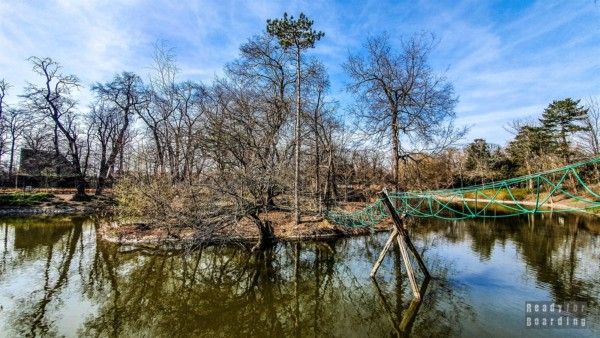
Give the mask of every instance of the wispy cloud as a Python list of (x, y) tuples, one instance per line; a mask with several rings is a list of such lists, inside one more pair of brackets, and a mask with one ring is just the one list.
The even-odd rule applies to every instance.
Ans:
[[(367, 36), (385, 31), (390, 33), (394, 42), (399, 43), (401, 36), (425, 30), (435, 33), (440, 41), (432, 56), (432, 65), (453, 81), (460, 99), (457, 109), (459, 123), (473, 125), (469, 138), (484, 137), (495, 143), (504, 143), (510, 135), (501, 127), (512, 119), (538, 114), (551, 100), (571, 96), (577, 98), (600, 96), (600, 5), (593, 2), (542, 1), (532, 2), (484, 2), (467, 0), (443, 3), (436, 1), (298, 1), (223, 1), (64, 0), (38, 1), (0, 1), (0, 76), (14, 84), (12, 102), (26, 81), (36, 81), (26, 58), (33, 55), (53, 57), (62, 63), (65, 71), (79, 75), (86, 87), (97, 81), (105, 81), (115, 73), (125, 70), (146, 73), (151, 61), (152, 44), (158, 40), (165, 40), (175, 47), (183, 78), (207, 81), (222, 72), (223, 65), (235, 58), (240, 45), (250, 37), (263, 31), (266, 19), (279, 16), (285, 11), (295, 15), (302, 11), (314, 19), (316, 28), (326, 31), (326, 36), (311, 53), (323, 60), (331, 73), (332, 93), (344, 106), (353, 98), (343, 91), (347, 79), (341, 67), (348, 53), (359, 48)], [(83, 107), (91, 96), (85, 88), (79, 96)]]

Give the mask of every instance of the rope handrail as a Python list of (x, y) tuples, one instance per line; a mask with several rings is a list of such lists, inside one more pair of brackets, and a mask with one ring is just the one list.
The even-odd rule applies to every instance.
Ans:
[[(389, 196), (398, 212), (412, 217), (441, 219), (446, 220), (460, 220), (474, 218), (499, 218), (547, 212), (569, 212), (588, 211), (595, 208), (600, 208), (600, 192), (594, 191), (578, 170), (585, 167), (600, 163), (600, 157), (575, 163), (562, 167), (527, 175), (494, 182), (460, 188), (423, 191), (391, 192)], [(340, 211), (328, 212), (326, 216), (332, 222), (349, 227), (372, 227), (389, 216), (384, 207), (381, 198), (362, 209), (350, 212)], [(573, 200), (568, 204), (555, 203), (553, 197), (561, 196)], [(521, 185), (529, 185), (524, 194)], [(567, 181), (571, 187), (565, 187)], [(522, 189), (518, 194), (516, 189)], [(596, 176), (599, 171), (595, 169)]]

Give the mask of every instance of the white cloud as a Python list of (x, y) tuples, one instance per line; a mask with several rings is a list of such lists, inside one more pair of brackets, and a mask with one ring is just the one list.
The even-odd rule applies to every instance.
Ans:
[[(459, 123), (474, 124), (469, 137), (488, 137), (492, 142), (503, 143), (508, 136), (500, 130), (502, 124), (511, 119), (537, 113), (553, 99), (569, 96), (580, 98), (597, 95), (600, 66), (600, 5), (590, 3), (540, 1), (516, 8), (509, 5), (466, 0), (443, 4), (436, 1), (413, 1), (383, 3), (375, 0), (353, 3), (320, 1), (178, 1), (41, 0), (37, 1), (0, 1), (0, 77), (5, 77), (14, 87), (9, 101), (16, 102), (16, 96), (25, 83), (35, 79), (25, 58), (33, 55), (53, 57), (63, 64), (65, 71), (80, 76), (86, 87), (96, 81), (105, 81), (117, 72), (127, 70), (146, 73), (150, 62), (153, 41), (166, 40), (175, 47), (183, 78), (208, 81), (216, 74), (221, 74), (223, 65), (236, 57), (240, 45), (250, 37), (263, 31), (266, 19), (280, 16), (284, 11), (297, 15), (301, 10), (315, 20), (315, 27), (326, 32), (326, 36), (311, 53), (321, 58), (329, 69), (332, 79), (332, 93), (345, 104), (352, 97), (343, 92), (346, 79), (340, 66), (349, 52), (359, 48), (367, 36), (387, 30), (397, 43), (400, 36), (423, 30), (433, 31), (441, 40), (431, 57), (435, 68), (443, 71), (448, 67), (447, 77), (454, 83), (461, 100), (457, 108)], [(83, 104), (89, 99), (90, 93), (84, 89), (79, 97)], [(497, 6), (503, 7), (504, 12), (499, 13)]]

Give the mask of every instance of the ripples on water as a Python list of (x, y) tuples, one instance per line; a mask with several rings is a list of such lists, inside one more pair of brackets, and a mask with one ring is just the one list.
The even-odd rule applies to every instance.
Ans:
[[(408, 281), (400, 270), (401, 260), (397, 249), (388, 254), (374, 284), (368, 274), (387, 237), (386, 233), (326, 242), (304, 243), (280, 243), (273, 249), (254, 256), (241, 247), (215, 247), (186, 251), (158, 251), (120, 247), (97, 240), (93, 220), (83, 218), (0, 219), (0, 336), (252, 336), (256, 337), (313, 336), (451, 336), (600, 336), (600, 224), (572, 215), (557, 217), (543, 216), (497, 220), (454, 222), (421, 222), (413, 227), (413, 240), (423, 254), (434, 278), (427, 285), (423, 303), (412, 302)], [(525, 329), (525, 300), (584, 301), (589, 305), (588, 329)]]

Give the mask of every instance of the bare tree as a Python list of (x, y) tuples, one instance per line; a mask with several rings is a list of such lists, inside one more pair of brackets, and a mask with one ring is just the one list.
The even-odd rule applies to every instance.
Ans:
[(42, 77), (44, 85), (37, 85), (29, 83), (23, 96), (26, 100), (27, 108), (50, 120), (54, 127), (54, 145), (56, 153), (60, 155), (59, 136), (63, 137), (67, 144), (67, 154), (71, 160), (73, 171), (77, 178), (76, 185), (77, 190), (76, 197), (85, 197), (85, 190), (86, 180), (85, 176), (87, 157), (83, 148), (88, 142), (82, 143), (79, 138), (82, 134), (77, 121), (77, 115), (75, 110), (77, 102), (71, 97), (72, 92), (80, 87), (79, 80), (75, 75), (62, 75), (60, 65), (50, 58), (30, 57), (29, 61), (33, 64), (33, 71)]
[(587, 110), (587, 115), (584, 121), (584, 126), (587, 128), (579, 134), (580, 140), (579, 144), (587, 154), (592, 155), (600, 154), (600, 100), (593, 98), (589, 98), (586, 103)]
[[(114, 168), (117, 158), (123, 151), (125, 144), (126, 136), (133, 118), (141, 109), (145, 103), (145, 98), (143, 84), (139, 76), (133, 73), (128, 72), (124, 72), (115, 76), (113, 80), (105, 84), (98, 83), (92, 87), (98, 98), (102, 102), (102, 106), (97, 108), (92, 109), (93, 121), (96, 126), (97, 136), (101, 144), (101, 155), (96, 192), (96, 196), (101, 194), (108, 176), (110, 168)], [(109, 153), (107, 149), (109, 140), (111, 144)]]
[(255, 93), (237, 85), (223, 80), (214, 88), (214, 97), (217, 109), (212, 112), (208, 120), (206, 144), (207, 153), (215, 164), (215, 174), (208, 176), (206, 181), (211, 190), (234, 207), (230, 214), (238, 219), (249, 218), (256, 226), (261, 236), (256, 248), (262, 248), (270, 244), (273, 240), (273, 230), (270, 222), (263, 217), (270, 207), (272, 192), (277, 183), (278, 175), (283, 168), (279, 166), (273, 167), (272, 159), (274, 148), (270, 146), (273, 133), (272, 126), (267, 123), (263, 123), (263, 111), (254, 103), (256, 99)]
[(2, 118), (4, 110), (4, 108), (6, 104), (5, 99), (8, 89), (11, 87), (10, 84), (3, 79), (0, 79), (0, 118)]
[(326, 101), (326, 94), (330, 85), (328, 75), (325, 66), (316, 60), (312, 60), (307, 68), (305, 78), (305, 87), (307, 111), (312, 109), (312, 114), (307, 112), (307, 117), (310, 122), (313, 145), (314, 167), (314, 183), (315, 187), (314, 196), (318, 212), (322, 212), (323, 199), (321, 185), (321, 174), (322, 146), (325, 129), (328, 125), (324, 121), (324, 114), (332, 113), (332, 109), (328, 109), (329, 102)]
[[(291, 116), (290, 105), (294, 82), (294, 77), (290, 67), (292, 60), (290, 56), (280, 47), (276, 38), (265, 34), (252, 38), (240, 48), (240, 58), (227, 65), (226, 69), (229, 79), (236, 81), (255, 96), (255, 109), (262, 111), (262, 119), (266, 124), (268, 133), (265, 137), (265, 149), (268, 149), (268, 155), (269, 167), (275, 168), (279, 165), (288, 166), (287, 157), (285, 153), (286, 143), (286, 125)], [(280, 194), (285, 186), (282, 179), (278, 184), (270, 184), (267, 193), (267, 203), (271, 209), (275, 207), (274, 198)]]
[(348, 85), (348, 91), (358, 95), (360, 105), (354, 111), (367, 135), (376, 136), (379, 143), (391, 144), (391, 162), (393, 169), (393, 183), (395, 189), (400, 190), (400, 161), (412, 159), (418, 154), (438, 152), (452, 144), (463, 135), (465, 131), (455, 130), (452, 123), (455, 117), (454, 107), (457, 101), (452, 84), (447, 81), (445, 77), (435, 73), (428, 63), (428, 58), (434, 44), (433, 37), (421, 33), (402, 41), (399, 51), (393, 50), (387, 35), (367, 39), (365, 46), (365, 55), (350, 55), (343, 67), (352, 80)]
[(176, 110), (165, 120), (165, 134), (170, 136), (164, 142), (172, 178), (177, 181), (182, 181), (186, 180), (191, 181), (198, 172), (194, 173), (197, 169), (202, 168), (202, 160), (201, 147), (204, 119), (209, 103), (208, 93), (206, 89), (203, 85), (189, 81), (177, 84), (174, 88)]
[(208, 96), (207, 89), (202, 84), (189, 81), (177, 82), (178, 69), (175, 60), (175, 55), (172, 49), (167, 47), (164, 43), (157, 43), (155, 47), (154, 59), (149, 82), (148, 101), (139, 111), (138, 115), (147, 127), (147, 131), (154, 141), (157, 166), (153, 167), (155, 172), (168, 173), (173, 181), (191, 180), (195, 170), (203, 167), (203, 163), (200, 144), (204, 114), (208, 108)]
[(0, 159), (4, 153), (5, 136), (5, 124), (1, 122), (4, 121), (4, 113), (7, 107), (5, 100), (8, 90), (11, 87), (10, 84), (3, 79), (0, 79)]
[(95, 151), (97, 157), (99, 155), (98, 164), (99, 168), (98, 173), (98, 180), (96, 190), (97, 195), (101, 184), (100, 181), (100, 176), (105, 177), (100, 173), (103, 171), (107, 172), (106, 166), (107, 158), (107, 154), (111, 141), (114, 140), (119, 120), (117, 116), (116, 109), (112, 108), (103, 100), (99, 100), (90, 106), (90, 111), (88, 117), (91, 128), (91, 133), (97, 143), (99, 149)]
[(51, 127), (44, 123), (45, 122), (34, 118), (32, 119), (32, 123), (28, 125), (23, 133), (23, 147), (31, 150), (35, 152), (39, 152), (48, 149), (52, 149), (52, 144), (50, 141), (52, 138), (52, 133), (48, 131)]
[(177, 110), (176, 83), (176, 79), (178, 71), (175, 61), (175, 55), (172, 48), (170, 48), (163, 42), (157, 42), (154, 46), (153, 62), (150, 75), (148, 96), (149, 102), (139, 112), (139, 116), (146, 126), (154, 142), (155, 150), (155, 155), (157, 164), (154, 168), (154, 172), (166, 173), (166, 168), (165, 164), (167, 147), (165, 143), (170, 139), (169, 131), (166, 127), (167, 120)]
[(14, 162), (16, 147), (17, 143), (21, 137), (24, 131), (26, 131), (31, 122), (31, 117), (26, 111), (17, 109), (8, 109), (4, 116), (5, 124), (9, 134), (10, 140), (10, 152), (9, 158), (8, 173), (9, 177), (12, 177), (14, 170)]

